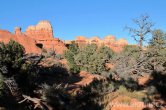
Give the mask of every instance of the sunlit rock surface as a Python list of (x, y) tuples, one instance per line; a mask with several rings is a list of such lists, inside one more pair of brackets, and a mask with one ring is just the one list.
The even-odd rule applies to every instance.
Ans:
[(54, 38), (53, 33), (53, 29), (49, 21), (43, 20), (45, 21), (41, 21), (35, 26), (29, 26), (26, 30), (25, 32), (21, 32), (21, 28), (20, 27), (16, 27), (15, 29), (15, 33), (14, 34), (4, 30), (0, 30), (0, 41), (2, 41), (6, 43), (10, 41), (10, 39), (12, 39), (18, 42), (23, 45), (26, 51), (26, 53), (41, 53), (42, 49), (51, 50), (52, 50), (61, 55), (66, 48), (65, 44), (59, 39), (58, 38)]

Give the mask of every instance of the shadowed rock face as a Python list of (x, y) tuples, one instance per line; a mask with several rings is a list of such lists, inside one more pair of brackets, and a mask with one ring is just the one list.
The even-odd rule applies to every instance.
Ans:
[(35, 26), (29, 26), (26, 30), (26, 32), (22, 33), (20, 27), (16, 27), (15, 30), (15, 34), (13, 34), (7, 31), (1, 30), (0, 31), (0, 41), (7, 43), (12, 39), (18, 42), (23, 45), (26, 51), (26, 53), (41, 53), (42, 48), (43, 48), (47, 50), (53, 50), (57, 53), (59, 54), (63, 53), (63, 52), (66, 48), (63, 42), (57, 38), (54, 38), (53, 34), (53, 30), (51, 25), (50, 22), (46, 21), (41, 21)]

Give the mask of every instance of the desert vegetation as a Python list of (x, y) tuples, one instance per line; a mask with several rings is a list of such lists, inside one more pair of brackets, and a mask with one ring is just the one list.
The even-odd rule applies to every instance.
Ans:
[[(70, 44), (64, 54), (58, 54), (52, 50), (45, 50), (40, 54), (26, 54), (23, 46), (12, 40), (6, 44), (1, 41), (0, 45), (0, 109), (9, 110), (109, 110), (113, 109), (113, 106), (109, 106), (110, 103), (115, 101), (118, 97), (128, 97), (120, 99), (118, 103), (123, 103), (132, 104), (133, 99), (137, 100), (145, 104), (144, 109), (149, 109), (146, 104), (150, 103), (153, 109), (157, 110), (165, 107), (166, 101), (166, 32), (159, 29), (152, 29), (153, 23), (148, 20), (149, 16), (142, 16), (133, 22), (139, 27), (136, 29), (129, 27), (125, 28), (131, 32), (131, 36), (138, 42), (138, 45), (126, 45), (121, 52), (117, 53), (110, 48), (104, 45), (100, 46), (92, 44), (81, 46), (74, 42)], [(95, 77), (88, 84), (77, 86), (76, 83), (82, 80), (79, 73), (83, 71)], [(150, 36), (152, 36), (145, 45), (144, 43), (145, 39)], [(67, 61), (67, 63), (63, 65), (62, 60)]]

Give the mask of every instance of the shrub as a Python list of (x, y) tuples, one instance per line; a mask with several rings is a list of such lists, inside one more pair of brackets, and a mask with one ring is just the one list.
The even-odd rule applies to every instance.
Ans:
[(112, 50), (110, 48), (102, 46), (103, 47), (98, 47), (97, 45), (93, 44), (92, 45), (88, 45), (83, 48), (81, 48), (79, 52), (74, 58), (77, 65), (80, 66), (80, 69), (91, 73), (94, 74), (100, 74), (104, 71), (106, 71), (106, 69), (105, 64), (110, 61), (110, 60), (113, 56), (114, 54)]
[(103, 46), (99, 47), (97, 45), (93, 44), (89, 44), (80, 48), (78, 46), (76, 43), (72, 43), (69, 47), (69, 51), (68, 49), (65, 53), (65, 58), (67, 59), (69, 67), (70, 67), (70, 71), (74, 73), (78, 73), (81, 69), (82, 70), (95, 74), (100, 74), (104, 71), (106, 71), (106, 69), (105, 64), (111, 61), (109, 60), (112, 59), (114, 55), (113, 51), (108, 47)]
[(128, 96), (128, 97), (137, 99), (141, 101), (146, 97), (148, 97), (145, 95), (147, 94), (142, 91), (130, 91), (124, 86), (120, 86), (118, 90), (117, 89), (117, 93), (120, 95), (123, 95)]
[(16, 108), (12, 108), (12, 109), (16, 109), (20, 108), (24, 109), (27, 107), (27, 103), (19, 104), (18, 105), (18, 101), (22, 100), (22, 93), (25, 94), (31, 95), (35, 86), (37, 69), (36, 70), (36, 65), (39, 61), (40, 59), (35, 56), (25, 56), (25, 51), (22, 45), (12, 40), (7, 44), (1, 43), (0, 44), (0, 75), (2, 75), (3, 79), (1, 77), (0, 79), (2, 82), (0, 80), (0, 85), (1, 85), (6, 88), (4, 90), (4, 88), (2, 89), (3, 95), (0, 100), (4, 100), (5, 101), (1, 101), (0, 104), (8, 109), (11, 109), (10, 107), (10, 106), (14, 106)]
[(154, 30), (152, 33), (152, 38), (149, 43), (148, 51), (149, 59), (148, 61), (149, 63), (155, 71), (162, 71), (162, 67), (164, 70), (164, 67), (163, 67), (166, 62), (166, 58), (165, 60), (166, 54), (166, 33), (165, 33), (161, 30)]
[(20, 69), (23, 62), (23, 59), (22, 59), (25, 52), (24, 48), (22, 47), (24, 46), (22, 46), (16, 42), (12, 40), (7, 44), (5, 45), (4, 43), (0, 43), (0, 66), (1, 70), (5, 67), (8, 72), (7, 71), (6, 76), (15, 75), (13, 74), (18, 73), (19, 69)]
[(68, 65), (70, 69), (71, 73), (79, 73), (80, 69), (78, 65), (76, 65), (74, 57), (75, 57), (76, 54), (77, 56), (79, 49), (78, 45), (74, 42), (73, 41), (71, 45), (70, 45), (68, 50), (66, 52), (65, 50), (64, 56), (67, 60), (68, 61)]

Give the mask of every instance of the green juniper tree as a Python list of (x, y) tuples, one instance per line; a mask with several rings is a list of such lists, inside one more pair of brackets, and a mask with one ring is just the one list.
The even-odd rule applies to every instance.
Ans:
[(152, 38), (149, 43), (149, 48), (150, 62), (154, 68), (154, 69), (158, 69), (156, 68), (160, 65), (161, 66), (165, 64), (166, 62), (166, 58), (165, 60), (166, 56), (166, 33), (161, 30), (157, 29), (159, 30), (154, 30), (152, 33)]
[(77, 44), (74, 42), (73, 41), (70, 45), (68, 50), (66, 51), (65, 52), (64, 57), (67, 59), (69, 68), (71, 69), (69, 70), (73, 73), (79, 73), (80, 69), (79, 66), (76, 65), (74, 57), (76, 56), (74, 55), (77, 55), (79, 51), (79, 49), (78, 44)]
[(80, 48), (80, 52), (75, 56), (75, 61), (78, 66), (80, 66), (80, 69), (95, 74), (100, 74), (104, 71), (106, 71), (106, 69), (105, 64), (109, 62), (110, 62), (110, 60), (113, 56), (114, 55), (113, 51), (109, 48), (104, 46), (98, 47), (97, 45), (93, 44), (92, 45), (88, 45), (81, 49)]

